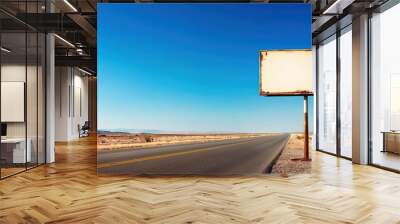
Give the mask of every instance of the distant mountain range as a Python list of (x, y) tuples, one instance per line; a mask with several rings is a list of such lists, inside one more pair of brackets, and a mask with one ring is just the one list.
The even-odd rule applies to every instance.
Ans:
[(112, 132), (129, 133), (133, 133), (133, 134), (137, 133), (141, 133), (158, 134), (175, 133), (177, 132), (165, 131), (161, 130), (143, 129), (128, 129), (122, 128), (120, 129), (101, 129), (97, 131), (100, 132)]
[[(170, 131), (166, 130), (146, 129), (134, 129), (124, 128), (120, 128), (118, 129), (100, 129), (99, 128), (98, 133), (107, 133), (111, 132), (116, 133), (125, 133), (136, 134), (140, 133), (157, 134), (231, 134), (250, 133), (259, 133), (257, 132), (225, 132), (211, 131), (205, 132), (207, 131)], [(267, 133), (279, 133), (277, 132), (264, 132)]]

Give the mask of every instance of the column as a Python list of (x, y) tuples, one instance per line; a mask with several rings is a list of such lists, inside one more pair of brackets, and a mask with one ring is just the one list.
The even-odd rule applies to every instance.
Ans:
[(352, 102), (352, 159), (354, 163), (361, 164), (368, 164), (368, 88), (368, 14), (364, 14), (353, 19), (352, 30), (353, 28), (352, 41), (352, 93), (353, 97)]

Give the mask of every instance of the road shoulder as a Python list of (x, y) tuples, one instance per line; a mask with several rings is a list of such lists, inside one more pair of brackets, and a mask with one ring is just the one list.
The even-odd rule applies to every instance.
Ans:
[(297, 158), (302, 158), (303, 156), (304, 139), (304, 135), (300, 134), (291, 134), (289, 141), (285, 148), (272, 168), (271, 174), (277, 174), (286, 177), (291, 175), (309, 173), (311, 172), (311, 162), (303, 161), (293, 161), (290, 159)]

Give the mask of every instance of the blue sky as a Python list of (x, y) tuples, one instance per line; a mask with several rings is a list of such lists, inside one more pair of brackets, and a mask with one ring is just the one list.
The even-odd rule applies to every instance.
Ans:
[[(119, 128), (140, 129), (151, 129), (173, 131), (250, 132), (286, 131), (290, 132), (303, 130), (303, 97), (259, 97), (259, 49), (296, 49), (311, 48), (311, 9), (309, 4), (98, 4), (98, 109), (99, 129), (115, 129)], [(312, 109), (313, 99), (310, 103), (310, 121), (312, 122)]]

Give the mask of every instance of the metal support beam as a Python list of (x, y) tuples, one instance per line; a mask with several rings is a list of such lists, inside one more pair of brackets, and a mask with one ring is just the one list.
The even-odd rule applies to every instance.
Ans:
[(88, 66), (95, 65), (97, 64), (97, 60), (95, 57), (87, 56), (55, 56), (55, 62), (56, 66)]
[(88, 68), (95, 73), (97, 72), (97, 61), (96, 56), (92, 57), (93, 56), (55, 56), (55, 65), (57, 66), (61, 66), (80, 67), (84, 67)]
[(96, 28), (92, 26), (93, 25), (89, 23), (88, 20), (81, 15), (79, 14), (69, 14), (68, 17), (72, 20), (78, 25), (80, 26), (80, 28), (91, 38), (87, 38), (87, 42), (88, 40), (92, 46), (96, 46), (97, 38), (97, 32)]
[[(17, 13), (15, 16), (7, 12), (7, 17), (0, 18), (0, 20), (3, 25), (1, 30), (14, 30), (19, 27), (16, 23), (24, 24), (33, 30), (37, 30), (41, 32), (52, 32), (75, 31), (82, 31), (82, 28), (74, 21), (65, 14), (57, 13)], [(3, 14), (5, 12), (1, 9), (0, 9)]]

